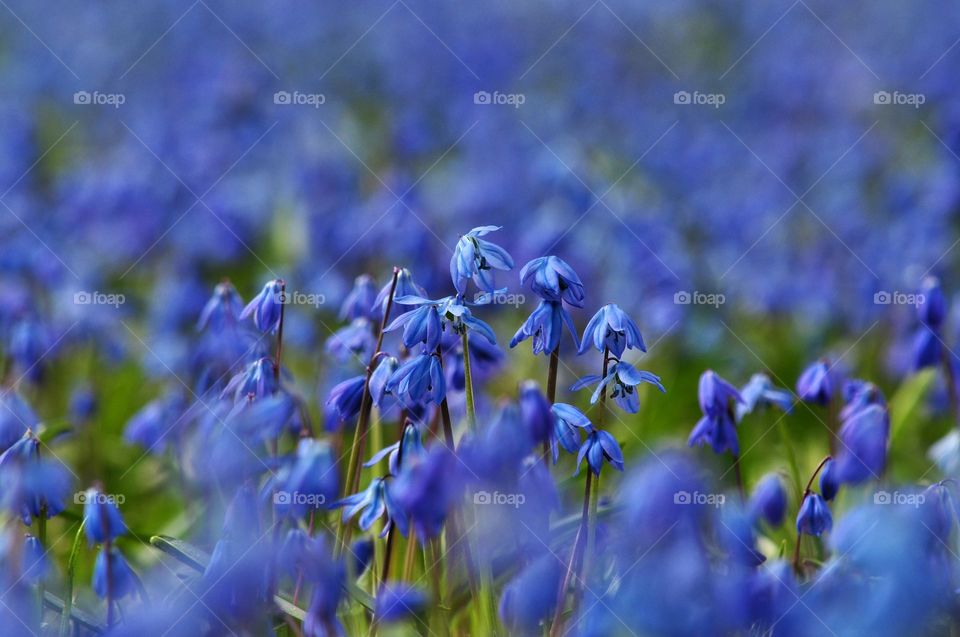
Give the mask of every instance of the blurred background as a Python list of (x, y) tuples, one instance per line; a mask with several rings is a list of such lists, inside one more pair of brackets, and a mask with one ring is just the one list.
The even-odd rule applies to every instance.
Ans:
[[(157, 491), (150, 508), (131, 507), (127, 517), (136, 532), (176, 531), (177, 498), (165, 494), (157, 465), (120, 437), (130, 416), (155, 397), (189, 388), (197, 317), (216, 283), (228, 276), (247, 301), (272, 277), (316, 302), (290, 306), (286, 337), (294, 381), (318, 418), (328, 387), (359, 368), (355, 361), (329, 363), (323, 344), (340, 326), (336, 310), (361, 272), (385, 284), (394, 265), (408, 266), (433, 298), (451, 293), (447, 264), (458, 236), (476, 225), (502, 225), (495, 239), (521, 264), (541, 254), (557, 254), (574, 266), (586, 284), (587, 308), (573, 317), (580, 329), (602, 304), (616, 301), (639, 323), (651, 352), (640, 365), (662, 375), (668, 395), (643, 395), (641, 413), (616, 425), (629, 456), (664, 440), (683, 441), (698, 416), (695, 395), (698, 374), (709, 366), (738, 384), (765, 369), (778, 385), (792, 387), (802, 366), (823, 354), (890, 391), (910, 369), (909, 342), (916, 321), (911, 295), (926, 274), (940, 275), (951, 292), (956, 265), (960, 116), (955, 87), (960, 55), (960, 6), (921, 1), (828, 2), (824, 0), (626, 2), (621, 0), (457, 3), (406, 0), (340, 3), (278, 2), (44, 2), (1, 0), (0, 5), (0, 246), (0, 327), (9, 384), (15, 384), (50, 426), (95, 423), (97, 434), (81, 445), (67, 440), (57, 451), (84, 475)], [(509, 354), (486, 399), (492, 404), (529, 374), (542, 379), (546, 366), (524, 346)], [(925, 448), (948, 428), (930, 417), (896, 451), (918, 467), (892, 459), (893, 473), (920, 474)], [(502, 346), (534, 305), (522, 301), (477, 312), (496, 326)], [(791, 420), (793, 435), (826, 444), (820, 416), (803, 407)], [(745, 452), (748, 483), (777, 460)], [(771, 444), (760, 427), (742, 434), (744, 449)], [(566, 357), (562, 382), (596, 365)], [(521, 295), (516, 271), (499, 281)]]

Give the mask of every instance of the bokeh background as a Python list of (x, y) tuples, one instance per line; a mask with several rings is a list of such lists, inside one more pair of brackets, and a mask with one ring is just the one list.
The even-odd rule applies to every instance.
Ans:
[[(16, 384), (51, 429), (72, 427), (54, 448), (87, 481), (99, 478), (129, 492), (126, 516), (137, 535), (186, 532), (189, 522), (163, 462), (121, 439), (126, 421), (148, 401), (171, 393), (189, 401), (197, 316), (216, 282), (228, 276), (247, 300), (269, 279), (282, 276), (291, 290), (324, 298), (324, 304), (290, 307), (286, 338), (295, 383), (320, 421), (325, 390), (359, 366), (330, 360), (323, 345), (338, 327), (337, 309), (359, 273), (386, 283), (392, 265), (407, 266), (434, 297), (449, 294), (448, 261), (457, 236), (478, 225), (502, 225), (496, 239), (520, 263), (551, 252), (572, 263), (587, 285), (587, 310), (574, 316), (579, 328), (602, 303), (617, 302), (640, 324), (651, 352), (640, 364), (662, 375), (668, 397), (644, 394), (641, 413), (611, 424), (629, 455), (686, 436), (697, 417), (696, 379), (707, 366), (740, 383), (762, 369), (790, 388), (804, 364), (824, 354), (893, 394), (909, 367), (909, 338), (916, 321), (907, 297), (928, 273), (955, 289), (960, 121), (956, 84), (960, 53), (960, 6), (924, 1), (827, 2), (822, 0), (629, 2), (621, 0), (455, 3), (402, 0), (375, 2), (51, 2), (2, 0), (0, 6), (0, 328), (8, 384)], [(949, 428), (933, 409), (944, 392), (928, 377), (899, 402), (891, 472), (916, 479), (928, 467), (925, 448)], [(780, 464), (769, 422), (741, 432), (747, 481)], [(543, 376), (546, 367), (524, 348), (510, 353), (485, 394), (487, 408), (527, 375)], [(802, 406), (788, 422), (812, 462), (825, 444), (822, 414)], [(496, 327), (503, 345), (534, 305), (521, 303), (479, 312)], [(590, 367), (568, 357), (562, 382)], [(500, 281), (521, 294), (515, 272)]]

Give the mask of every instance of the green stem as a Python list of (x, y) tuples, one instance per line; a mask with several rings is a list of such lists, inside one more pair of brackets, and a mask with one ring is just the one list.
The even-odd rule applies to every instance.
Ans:
[[(817, 476), (825, 465), (832, 459), (832, 455), (827, 455), (818, 465), (808, 481), (799, 502), (799, 508), (802, 508), (804, 501), (811, 493), (813, 483)], [(793, 569), (795, 573), (800, 574), (800, 554), (802, 535), (798, 528), (796, 542), (792, 562)]]
[[(42, 505), (38, 517), (38, 540), (41, 546), (41, 550), (46, 550), (47, 540), (47, 524), (46, 505)], [(44, 604), (44, 585), (43, 578), (39, 577), (37, 583), (37, 592), (39, 604), (38, 608), (40, 622), (41, 626), (43, 622)]]
[(64, 605), (62, 611), (59, 632), (59, 637), (69, 637), (71, 633), (70, 628), (70, 619), (72, 610), (73, 598), (73, 589), (74, 577), (76, 569), (76, 563), (82, 541), (85, 519), (80, 525), (75, 536), (68, 562), (66, 575), (63, 601)]
[(466, 412), (468, 427), (472, 432), (476, 427), (476, 411), (472, 378), (471, 362), (469, 350), (469, 340), (467, 328), (464, 326), (461, 336), (463, 353), (464, 369)]
[(777, 425), (787, 459), (793, 485), (794, 491), (798, 493), (802, 492), (802, 480), (797, 459), (795, 450), (790, 439), (784, 417), (782, 415), (778, 420)]

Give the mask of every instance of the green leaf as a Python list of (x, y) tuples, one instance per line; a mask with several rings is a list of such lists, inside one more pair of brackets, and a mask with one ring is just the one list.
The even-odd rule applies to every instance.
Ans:
[[(105, 626), (101, 625), (96, 618), (89, 614), (72, 606), (69, 612), (72, 620), (78, 625), (89, 631), (99, 634), (101, 634), (106, 630)], [(62, 613), (66, 605), (63, 600), (47, 590), (44, 594), (44, 602), (46, 606)]]
[(937, 372), (932, 367), (921, 371), (906, 379), (900, 386), (889, 402), (889, 407), (891, 419), (891, 445), (895, 444), (906, 428), (908, 423), (914, 420), (919, 410), (921, 403), (935, 380)]

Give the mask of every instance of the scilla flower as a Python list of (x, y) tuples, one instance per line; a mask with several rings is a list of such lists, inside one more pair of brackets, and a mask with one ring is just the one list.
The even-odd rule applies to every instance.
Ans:
[(377, 622), (388, 623), (398, 621), (423, 613), (427, 609), (428, 598), (423, 590), (413, 585), (397, 582), (384, 584), (380, 589), (377, 595), (374, 616)]
[(468, 281), (472, 278), (479, 289), (489, 293), (496, 292), (492, 274), (493, 269), (508, 271), (514, 267), (513, 259), (504, 249), (499, 246), (481, 238), (489, 233), (500, 229), (500, 226), (482, 226), (474, 228), (459, 239), (450, 262), (451, 278), (458, 293), (465, 294)]
[(889, 414), (885, 407), (878, 405), (870, 405), (856, 413), (843, 423), (838, 433), (841, 444), (835, 460), (837, 477), (841, 483), (858, 484), (871, 479), (879, 479), (886, 465), (890, 429)]
[(369, 388), (374, 405), (378, 407), (384, 407), (384, 399), (387, 393), (386, 386), (390, 378), (399, 366), (399, 362), (395, 357), (383, 354), (370, 377)]
[(262, 357), (248, 365), (240, 372), (233, 376), (224, 389), (221, 396), (226, 396), (232, 394), (235, 401), (246, 400), (251, 393), (256, 399), (271, 395), (277, 391), (278, 385), (276, 378), (274, 361), (268, 357)]
[(427, 351), (434, 351), (440, 343), (442, 332), (442, 325), (441, 318), (436, 305), (432, 304), (424, 304), (413, 310), (400, 315), (384, 330), (389, 333), (402, 327), (403, 331), (402, 341), (405, 347), (412, 349), (416, 345), (422, 343)]
[(920, 291), (923, 301), (917, 304), (917, 316), (921, 323), (937, 331), (943, 325), (947, 311), (947, 302), (939, 278), (932, 276), (926, 276), (922, 282)]
[(619, 359), (626, 349), (638, 349), (645, 352), (646, 348), (639, 330), (635, 323), (615, 304), (608, 304), (600, 309), (590, 320), (584, 331), (579, 349), (580, 355), (592, 346), (602, 353), (606, 348)]
[(354, 285), (341, 306), (339, 316), (340, 320), (353, 320), (360, 318), (375, 320), (379, 318), (375, 309), (375, 301), (377, 297), (377, 290), (373, 280), (368, 274), (362, 274), (355, 279)]
[(436, 355), (426, 352), (412, 358), (397, 368), (386, 385), (386, 390), (395, 396), (406, 405), (410, 405), (429, 402), (440, 403), (446, 395), (446, 385), (441, 364)]
[(351, 421), (359, 414), (363, 395), (365, 388), (365, 376), (360, 375), (341, 382), (332, 389), (325, 403), (328, 415), (333, 419), (338, 426), (331, 429), (328, 421), (328, 430), (336, 429)]
[(559, 451), (557, 446), (561, 446), (569, 453), (576, 453), (581, 443), (580, 430), (592, 431), (593, 427), (588, 417), (573, 406), (563, 403), (555, 403), (551, 408), (554, 418), (554, 434), (551, 439), (551, 448), (554, 464), (558, 461)]
[(783, 521), (787, 506), (787, 495), (780, 477), (776, 474), (768, 474), (758, 483), (749, 501), (749, 510), (754, 519), (763, 519), (773, 527), (779, 526)]
[[(424, 454), (425, 450), (422, 441), (422, 437), (418, 428), (413, 422), (407, 422), (401, 440), (386, 447), (375, 454), (363, 466), (368, 468), (374, 466), (389, 454), (388, 464), (390, 475), (397, 476), (401, 469), (415, 462)], [(401, 455), (401, 445), (402, 447), (402, 458)]]
[(198, 329), (203, 330), (209, 329), (218, 331), (229, 325), (237, 323), (244, 308), (240, 295), (229, 281), (224, 281), (216, 285), (212, 296), (205, 305), (198, 320)]
[(384, 525), (379, 537), (384, 537), (394, 523), (402, 535), (406, 536), (408, 527), (407, 520), (402, 510), (395, 504), (390, 490), (390, 486), (384, 478), (374, 478), (366, 489), (359, 493), (350, 495), (334, 503), (333, 507), (344, 507), (342, 518), (344, 523), (360, 513), (359, 522), (360, 529), (368, 531), (379, 518), (384, 517)]
[(737, 404), (735, 410), (736, 420), (739, 424), (745, 415), (750, 414), (759, 407), (775, 406), (787, 413), (792, 412), (793, 400), (791, 394), (786, 390), (776, 388), (770, 378), (766, 374), (758, 373), (752, 376), (749, 382), (740, 389), (742, 401)]
[[(398, 274), (396, 287), (393, 298), (395, 302), (398, 298), (406, 296), (414, 296), (425, 297), (426, 293), (424, 289), (415, 282), (412, 275), (408, 269), (402, 268)], [(386, 310), (389, 300), (389, 295), (392, 284), (392, 277), (380, 290), (375, 298), (373, 311), (375, 311), (378, 319), (381, 318)], [(392, 312), (395, 315), (405, 311), (403, 307), (399, 307), (395, 303)]]
[(11, 389), (0, 390), (0, 452), (5, 450), (21, 439), (28, 429), (36, 426), (39, 420), (35, 413), (24, 399), (15, 391)]
[(636, 413), (639, 409), (639, 398), (636, 388), (643, 383), (652, 384), (665, 394), (665, 390), (658, 376), (646, 371), (638, 370), (628, 363), (619, 360), (610, 369), (607, 376), (602, 379), (597, 375), (589, 375), (582, 378), (570, 388), (572, 392), (594, 383), (600, 381), (591, 397), (591, 404), (596, 403), (605, 389), (610, 386), (610, 395), (622, 409), (630, 413)]
[(47, 556), (47, 552), (37, 537), (27, 534), (24, 539), (22, 560), (23, 580), (29, 583), (35, 583), (45, 579), (50, 569), (50, 562)]
[(311, 438), (302, 438), (298, 443), (296, 454), (293, 464), (279, 478), (279, 488), (274, 497), (274, 506), (282, 512), (289, 512), (298, 517), (303, 518), (311, 511), (325, 508), (333, 502), (339, 491), (339, 473), (328, 443)]
[(708, 442), (716, 453), (720, 454), (729, 449), (734, 455), (740, 455), (733, 409), (736, 403), (742, 402), (742, 398), (736, 388), (711, 370), (706, 370), (700, 377), (698, 392), (699, 403), (704, 415), (695, 426), (688, 439), (688, 444), (702, 446)]
[(577, 332), (569, 313), (562, 307), (562, 303), (544, 300), (540, 303), (514, 335), (509, 344), (511, 349), (521, 342), (532, 337), (533, 354), (549, 354), (556, 350), (560, 343), (563, 327), (565, 325), (573, 338), (575, 347), (579, 347), (577, 340)]
[(796, 522), (797, 532), (819, 537), (823, 532), (832, 530), (832, 516), (829, 508), (819, 494), (811, 492), (806, 495), (799, 510)]
[(589, 434), (579, 450), (577, 461), (577, 472), (578, 474), (584, 457), (586, 457), (589, 468), (595, 475), (599, 476), (604, 460), (620, 471), (624, 471), (624, 457), (617, 441), (607, 432), (594, 429)]
[(4, 507), (12, 513), (19, 516), (25, 525), (30, 525), (32, 519), (43, 514), (48, 518), (57, 515), (64, 510), (64, 497), (69, 487), (69, 476), (63, 464), (59, 461), (40, 458), (40, 442), (31, 430), (26, 432), (24, 436), (0, 456), (0, 482), (3, 486), (0, 501)]
[(529, 283), (532, 290), (543, 299), (556, 302), (563, 301), (575, 307), (583, 307), (584, 289), (582, 282), (574, 270), (564, 261), (558, 257), (551, 255), (531, 260), (521, 269), (520, 274), (521, 286)]
[(824, 465), (819, 477), (819, 485), (822, 496), (827, 501), (832, 501), (838, 492), (841, 484), (837, 471), (836, 460), (830, 459)]
[(861, 410), (871, 405), (878, 405), (886, 408), (886, 402), (884, 396), (877, 386), (868, 381), (853, 379), (844, 383), (843, 392), (845, 403), (839, 414), (840, 420), (844, 422)]
[(349, 324), (340, 328), (329, 337), (325, 343), (325, 349), (342, 363), (358, 357), (361, 361), (369, 360), (376, 346), (376, 339), (373, 333), (370, 320), (364, 317), (360, 317), (355, 319)]
[(94, 487), (87, 490), (84, 497), (84, 530), (90, 544), (109, 542), (127, 532), (127, 528), (119, 511), (115, 505), (113, 498), (106, 496), (98, 488)]
[(112, 600), (117, 600), (127, 596), (137, 590), (137, 577), (127, 563), (120, 552), (116, 547), (111, 547), (108, 553), (105, 547), (98, 553), (94, 567), (92, 584), (95, 592), (100, 598), (108, 597)]
[(498, 608), (498, 613), (501, 620), (515, 635), (536, 635), (541, 633), (541, 623), (552, 615), (557, 601), (557, 593), (563, 573), (561, 563), (554, 555), (548, 552), (530, 563), (503, 589)]
[(284, 301), (283, 294), (284, 280), (277, 279), (267, 282), (262, 289), (247, 305), (241, 313), (240, 318), (244, 319), (252, 315), (254, 323), (261, 332), (275, 332), (279, 326), (282, 306)]
[(825, 405), (831, 401), (835, 389), (831, 374), (831, 369), (827, 360), (822, 359), (813, 363), (803, 371), (797, 382), (797, 394), (805, 401)]
[(535, 381), (527, 380), (522, 383), (520, 389), (519, 402), (521, 421), (527, 430), (531, 440), (536, 443), (549, 441), (554, 429), (554, 418), (550, 404)]

